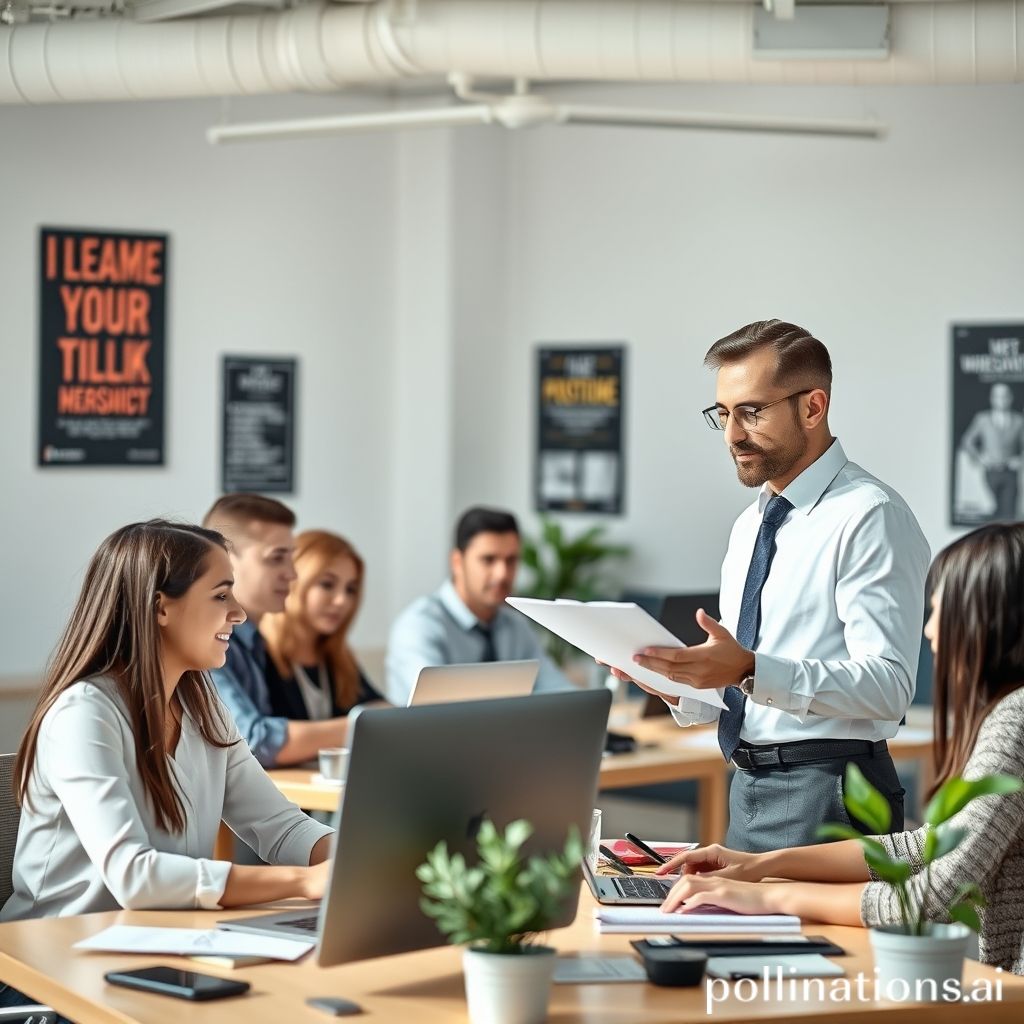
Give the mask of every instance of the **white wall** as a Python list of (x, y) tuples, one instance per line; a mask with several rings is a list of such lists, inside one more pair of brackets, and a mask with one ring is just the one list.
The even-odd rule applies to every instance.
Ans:
[[(880, 116), (892, 128), (881, 143), (556, 126), (512, 135), (492, 128), (209, 149), (201, 132), (221, 112), (218, 101), (0, 109), (0, 297), (7, 387), (0, 408), (2, 571), (0, 677), (38, 671), (72, 601), (82, 567), (102, 536), (125, 521), (155, 513), (199, 517), (218, 488), (219, 356), (226, 351), (300, 356), (299, 524), (333, 527), (351, 537), (369, 561), (368, 595), (355, 640), (380, 645), (394, 611), (443, 573), (452, 516), (474, 500), (508, 505), (532, 527), (533, 347), (537, 341), (628, 341), (628, 512), (611, 529), (636, 547), (627, 581), (659, 588), (713, 588), (731, 520), (751, 495), (738, 486), (720, 438), (703, 427), (698, 411), (713, 399), (713, 380), (699, 365), (709, 342), (748, 321), (777, 315), (809, 326), (830, 346), (836, 366), (834, 427), (853, 457), (905, 493), (934, 547), (946, 541), (949, 321), (1024, 317), (1020, 168), (1024, 163), (1022, 88), (866, 89), (606, 87), (576, 91), (598, 101), (713, 109)], [(164, 230), (171, 234), (167, 467), (162, 470), (36, 469), (36, 235), (40, 224)], [(281, 98), (233, 103), (238, 119), (358, 105), (356, 101)]]
[(861, 117), (872, 112), (892, 127), (884, 142), (608, 128), (552, 127), (511, 136), (497, 203), (505, 215), (505, 330), (486, 336), (488, 372), (459, 383), (462, 389), (503, 381), (503, 398), (493, 404), (493, 435), (486, 449), (465, 447), (457, 464), (456, 493), (478, 491), (525, 514), (529, 509), (535, 342), (627, 340), (628, 513), (611, 527), (637, 551), (625, 574), (630, 582), (668, 589), (714, 589), (731, 521), (752, 495), (738, 484), (721, 438), (705, 428), (698, 411), (714, 400), (714, 379), (700, 364), (710, 342), (749, 321), (776, 316), (808, 326), (831, 348), (835, 366), (833, 427), (851, 457), (904, 493), (934, 548), (947, 542), (949, 322), (1024, 317), (1024, 207), (1019, 180), (1024, 160), (1024, 89), (1011, 87), (927, 89), (663, 88), (577, 90), (580, 99), (709, 110), (756, 110)]
[[(227, 352), (298, 355), (301, 409), (295, 506), (302, 524), (331, 527), (352, 537), (370, 565), (368, 596), (360, 627), (373, 638), (383, 635), (390, 604), (388, 531), (382, 528), (391, 505), (390, 482), (377, 468), (387, 462), (392, 405), (391, 384), (394, 142), (390, 136), (362, 136), (341, 140), (212, 148), (204, 141), (204, 128), (221, 116), (219, 101), (0, 109), (0, 285), (5, 381), (0, 420), (2, 570), (0, 676), (35, 673), (43, 664), (74, 597), (84, 564), (103, 536), (128, 521), (161, 513), (197, 520), (219, 492), (220, 355)], [(167, 368), (167, 467), (162, 469), (37, 469), (35, 463), (38, 227), (44, 225), (167, 231), (170, 235)], [(234, 103), (233, 117), (281, 116), (290, 109), (321, 110), (329, 104), (278, 99)]]

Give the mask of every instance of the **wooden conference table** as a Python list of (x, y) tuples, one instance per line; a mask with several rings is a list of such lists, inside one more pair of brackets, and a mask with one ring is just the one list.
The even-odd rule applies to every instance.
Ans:
[[(325, 1016), (303, 1005), (308, 996), (336, 996), (355, 1000), (365, 1011), (362, 1019), (423, 1024), (448, 1024), (467, 1020), (459, 949), (444, 947), (330, 968), (317, 968), (311, 956), (295, 964), (277, 963), (226, 972), (204, 965), (199, 970), (247, 981), (253, 986), (247, 995), (209, 1003), (185, 1004), (181, 1000), (106, 985), (103, 973), (161, 963), (182, 969), (196, 966), (181, 958), (74, 951), (72, 944), (113, 924), (207, 928), (233, 912), (114, 912), (0, 924), (0, 978), (80, 1024), (178, 1024), (187, 1016), (190, 1024), (268, 1024), (325, 1021)], [(734, 995), (726, 996), (721, 982), (710, 1014), (706, 986), (686, 989), (656, 987), (642, 982), (554, 986), (549, 1019), (560, 1024), (645, 1024), (715, 1020), (727, 1022), (822, 1020), (835, 1024), (961, 1024), (965, 1020), (980, 1022), (1017, 1022), (1024, 1018), (1024, 979), (968, 961), (964, 976), (965, 990), (979, 979), (988, 979), (999, 1000), (932, 1004), (897, 1004), (872, 1001), (873, 961), (866, 930), (809, 924), (807, 933), (825, 935), (851, 954), (839, 959), (851, 984), (851, 1001), (829, 1000), (829, 978), (819, 999), (812, 985), (809, 999), (804, 1002), (802, 985), (796, 1001), (777, 998), (778, 986), (765, 990), (762, 982), (748, 983)], [(576, 923), (549, 935), (549, 942), (563, 954), (629, 953), (628, 935), (596, 935), (591, 914), (593, 900), (584, 888)], [(856, 978), (863, 971), (865, 1000), (858, 1000)]]
[[(630, 732), (640, 744), (634, 752), (604, 757), (601, 765), (599, 790), (608, 790), (670, 782), (692, 780), (698, 784), (698, 841), (702, 844), (723, 841), (727, 825), (727, 788), (730, 769), (721, 756), (714, 727), (682, 729), (668, 716), (633, 722), (627, 726), (613, 726), (617, 731)], [(283, 794), (304, 810), (333, 811), (338, 807), (340, 787), (314, 782), (314, 772), (303, 768), (270, 770), (268, 774)], [(918, 760), (922, 790), (930, 779), (932, 746), (930, 728), (902, 729), (903, 735), (888, 742), (893, 759)]]

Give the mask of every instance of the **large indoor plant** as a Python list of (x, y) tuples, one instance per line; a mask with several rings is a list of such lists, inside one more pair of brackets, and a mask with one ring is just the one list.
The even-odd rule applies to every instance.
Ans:
[(503, 834), (486, 818), (477, 833), (478, 864), (470, 865), (461, 853), (450, 853), (445, 842), (439, 842), (416, 872), (423, 885), (422, 909), (453, 944), (466, 944), (463, 960), (469, 1015), (472, 1024), (536, 1024), (546, 1018), (555, 958), (555, 949), (537, 944), (538, 935), (548, 929), (568, 899), (575, 893), (583, 850), (578, 832), (573, 826), (562, 853), (524, 858), (521, 848), (533, 831), (529, 823), (521, 820), (510, 823)]
[[(558, 598), (586, 601), (606, 598), (612, 588), (607, 578), (609, 561), (627, 557), (631, 550), (627, 545), (609, 543), (604, 539), (606, 526), (594, 526), (573, 537), (567, 536), (558, 521), (541, 515), (541, 528), (537, 537), (524, 536), (522, 540), (521, 559), (523, 566), (533, 574), (521, 596), (553, 600)], [(547, 633), (546, 647), (553, 660), (562, 667), (581, 652), (553, 633)]]
[[(891, 998), (924, 999), (948, 998), (959, 990), (969, 931), (980, 931), (979, 912), (985, 901), (976, 882), (965, 878), (950, 906), (940, 904), (932, 888), (932, 864), (957, 848), (967, 831), (951, 823), (951, 819), (976, 797), (1018, 792), (1024, 783), (1015, 777), (996, 774), (969, 781), (954, 776), (936, 791), (925, 809), (926, 836), (919, 865), (889, 856), (880, 840), (864, 835), (847, 824), (827, 824), (818, 829), (821, 838), (854, 839), (863, 847), (865, 860), (876, 877), (894, 887), (900, 909), (900, 923), (870, 930), (880, 992)], [(892, 821), (889, 802), (870, 784), (853, 761), (846, 768), (844, 804), (851, 815), (877, 835), (888, 833)]]

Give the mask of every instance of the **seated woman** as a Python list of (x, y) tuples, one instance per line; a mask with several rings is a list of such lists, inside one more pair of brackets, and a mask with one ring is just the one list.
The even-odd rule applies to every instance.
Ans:
[[(973, 779), (996, 772), (1024, 778), (1024, 524), (996, 524), (977, 529), (939, 553), (930, 572), (931, 614), (924, 630), (935, 656), (934, 750), (937, 780), (932, 792), (953, 775)], [(874, 926), (897, 923), (902, 919), (895, 891), (869, 874), (859, 842), (853, 840), (751, 855), (714, 845), (680, 854), (658, 872), (684, 872), (662, 906), (666, 910), (710, 904), (748, 913), (785, 913), (824, 923)], [(967, 830), (961, 846), (932, 864), (931, 881), (935, 907), (949, 907), (964, 881), (977, 881), (986, 900), (979, 940), (981, 961), (1024, 974), (1024, 904), (1019, 896), (1024, 885), (1024, 793), (977, 798), (950, 820), (951, 826)], [(923, 829), (877, 837), (889, 854), (919, 864), (927, 831)]]
[(350, 544), (341, 537), (325, 531), (314, 530), (301, 533), (295, 538), (294, 567), (297, 574), (283, 612), (264, 616), (260, 626), (268, 651), (267, 680), (273, 714), (290, 719), (325, 720), (347, 715), (358, 705), (383, 700), (358, 666), (347, 639), (362, 596), (364, 563)]
[[(79, 914), (115, 909), (231, 907), (293, 897), (320, 899), (325, 888), (331, 829), (313, 821), (280, 794), (242, 740), (204, 671), (223, 664), (233, 628), (246, 618), (233, 596), (231, 566), (221, 534), (198, 527), (157, 520), (125, 526), (106, 539), (90, 562), (78, 600), (54, 656), (16, 761), (15, 778), (22, 810), (13, 867), (13, 893), (0, 912), (2, 920)], [(222, 819), (270, 865), (242, 866), (213, 859), (214, 842)]]

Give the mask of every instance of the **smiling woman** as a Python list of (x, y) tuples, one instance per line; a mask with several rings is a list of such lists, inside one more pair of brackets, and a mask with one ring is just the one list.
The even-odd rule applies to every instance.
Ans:
[[(232, 570), (222, 535), (197, 526), (153, 520), (126, 526), (106, 539), (90, 562), (78, 601), (53, 657), (39, 701), (19, 751), (15, 774), (22, 811), (13, 870), (13, 894), (0, 913), (4, 920), (85, 913), (118, 908), (215, 908), (292, 897), (320, 898), (326, 878), (329, 829), (309, 819), (279, 794), (242, 740), (205, 672), (224, 664), (233, 628), (246, 618), (232, 591)], [(241, 866), (213, 859), (214, 842), (222, 819), (273, 867)]]

